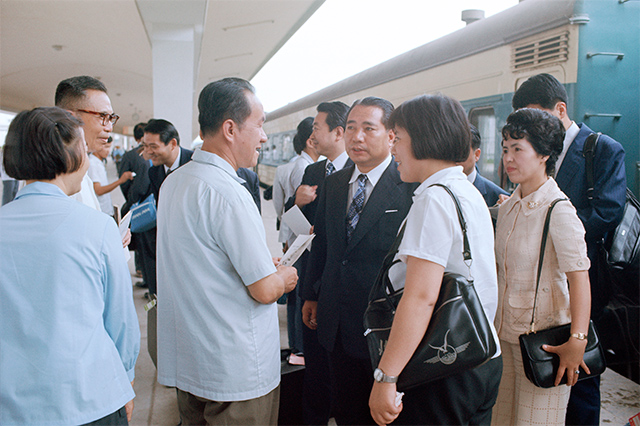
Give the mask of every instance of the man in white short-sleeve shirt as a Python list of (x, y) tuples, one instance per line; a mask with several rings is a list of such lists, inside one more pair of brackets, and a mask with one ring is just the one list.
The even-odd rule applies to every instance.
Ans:
[(294, 289), (297, 282), (297, 275), (293, 267), (275, 266), (267, 247), (262, 221), (251, 196), (236, 173), (238, 167), (253, 167), (257, 163), (258, 151), (267, 138), (262, 126), (265, 119), (264, 111), (249, 82), (237, 78), (228, 78), (206, 85), (199, 97), (200, 135), (204, 141), (201, 150), (196, 150), (191, 161), (168, 176), (162, 185), (158, 208), (158, 291), (162, 296), (158, 302), (158, 381), (163, 385), (176, 387), (181, 418), (184, 424), (277, 424), (280, 372), (279, 327), (275, 302), (281, 295)]

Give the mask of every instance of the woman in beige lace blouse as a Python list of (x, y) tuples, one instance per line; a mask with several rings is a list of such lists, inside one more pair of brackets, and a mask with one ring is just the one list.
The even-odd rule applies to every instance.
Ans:
[[(571, 337), (566, 343), (556, 347), (544, 346), (545, 350), (560, 355), (560, 365), (555, 388), (545, 389), (535, 387), (525, 376), (517, 337), (529, 330), (534, 303), (537, 267), (544, 222), (549, 205), (553, 200), (566, 197), (560, 190), (552, 177), (557, 159), (563, 148), (564, 130), (559, 120), (547, 112), (525, 108), (511, 114), (502, 130), (503, 165), (511, 181), (518, 184), (512, 196), (500, 206), (497, 225), (495, 246), (499, 289), (498, 309), (495, 322), (503, 353), (504, 368), (497, 401), (493, 410), (492, 423), (501, 425), (510, 424), (528, 424), (563, 425), (571, 387), (558, 385), (563, 375), (567, 375), (569, 385), (575, 384), (579, 376), (579, 366), (588, 371), (583, 359), (586, 341)], [(571, 333), (587, 333), (590, 310), (589, 262), (584, 239), (584, 228), (570, 202), (560, 202), (553, 208), (536, 305), (536, 329), (540, 330), (571, 322)]]

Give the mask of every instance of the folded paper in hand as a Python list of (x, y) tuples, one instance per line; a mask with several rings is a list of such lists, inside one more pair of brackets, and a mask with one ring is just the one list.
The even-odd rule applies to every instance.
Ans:
[(280, 261), (280, 265), (285, 266), (292, 266), (300, 257), (304, 252), (310, 245), (312, 241), (315, 236), (315, 233), (310, 235), (299, 235), (283, 256)]

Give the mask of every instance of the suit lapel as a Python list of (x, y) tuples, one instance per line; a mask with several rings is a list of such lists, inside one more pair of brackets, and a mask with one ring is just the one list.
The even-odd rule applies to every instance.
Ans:
[(584, 167), (584, 162), (583, 151), (585, 138), (592, 132), (585, 127), (583, 125), (580, 131), (574, 140), (570, 145), (555, 178), (557, 183), (560, 188), (565, 188), (569, 187), (571, 182), (574, 178)]
[(326, 211), (327, 223), (327, 230), (333, 230), (337, 233), (331, 237), (330, 241), (334, 241), (339, 242), (341, 252), (346, 245), (346, 216), (349, 194), (349, 180), (353, 171), (352, 166), (349, 173), (342, 173), (334, 178), (336, 180), (335, 184), (326, 186), (327, 194), (327, 199), (332, 201), (326, 205), (330, 206), (333, 211)]
[(485, 183), (484, 178), (478, 173), (474, 182), (474, 185), (483, 196), (487, 194), (487, 189)]
[[(395, 205), (395, 201), (402, 192), (398, 186), (401, 182), (395, 161), (392, 160), (390, 164), (380, 178), (363, 209), (356, 227), (351, 236), (351, 239), (347, 247), (347, 251), (351, 250), (368, 233), (385, 213), (386, 208), (391, 205)], [(343, 226), (346, 241), (346, 210), (347, 206), (345, 204)]]

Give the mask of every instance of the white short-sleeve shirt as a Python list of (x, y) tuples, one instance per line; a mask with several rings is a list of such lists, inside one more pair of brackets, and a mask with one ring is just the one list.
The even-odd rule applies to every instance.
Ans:
[(280, 343), (276, 304), (262, 304), (253, 299), (246, 287), (276, 271), (266, 241), (264, 226), (253, 199), (230, 164), (215, 154), (196, 149), (191, 161), (168, 176), (161, 187), (158, 209), (157, 260), (158, 302), (158, 381), (163, 385), (176, 387), (199, 397), (215, 401), (242, 401), (264, 396), (277, 387), (280, 381)]
[[(415, 191), (412, 206), (406, 218), (406, 228), (397, 256), (402, 262), (396, 263), (389, 273), (394, 288), (401, 287), (406, 275), (406, 261), (408, 256), (424, 259), (443, 266), (446, 272), (450, 272), (473, 278), (475, 288), (491, 326), (498, 349), (495, 358), (501, 353), (496, 332), (493, 325), (497, 308), (498, 292), (496, 266), (494, 252), (494, 240), (493, 227), (487, 206), (481, 194), (467, 179), (461, 166), (454, 166), (436, 172), (421, 184)], [(463, 258), (463, 236), (461, 227), (453, 200), (445, 189), (437, 186), (428, 187), (436, 183), (444, 184), (449, 187), (459, 200), (467, 227), (470, 246), (473, 261), (470, 270)]]

